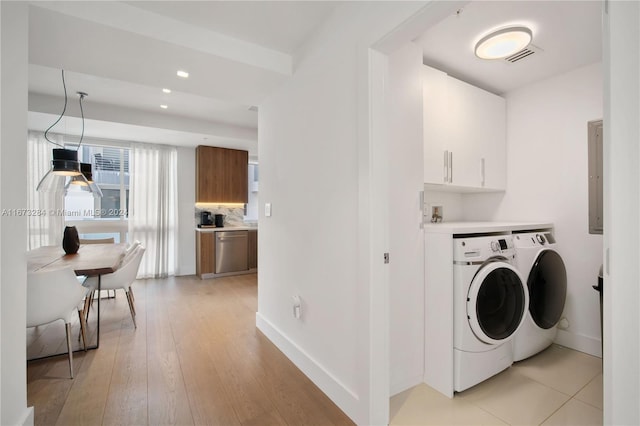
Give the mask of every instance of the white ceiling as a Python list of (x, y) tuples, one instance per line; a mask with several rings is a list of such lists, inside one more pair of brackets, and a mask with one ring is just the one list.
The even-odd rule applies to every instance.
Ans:
[(242, 1), (238, 2), (220, 1), (128, 1), (127, 4), (209, 30), (284, 53), (293, 54), (318, 26), (332, 11), (335, 3), (324, 1)]
[[(295, 72), (296, 54), (340, 3), (329, 1), (257, 1), (128, 1), (35, 1), (30, 3), (29, 42), (29, 123), (31, 129), (44, 130), (54, 122), (62, 109), (63, 93), (60, 71), (65, 68), (69, 105), (67, 115), (53, 131), (78, 135), (80, 130), (77, 90), (89, 93), (84, 105), (86, 135), (107, 139), (120, 139), (188, 146), (207, 144), (248, 150), (253, 158), (257, 157), (257, 112), (248, 108), (259, 104)], [(417, 39), (424, 51), (424, 62), (471, 83), (500, 94), (532, 82), (598, 61), (601, 57), (601, 4), (594, 1), (477, 1), (468, 4)], [(545, 50), (515, 64), (478, 60), (473, 53), (473, 44), (487, 31), (510, 23), (526, 24), (534, 31), (533, 43)], [(185, 80), (175, 76), (178, 69), (188, 70), (190, 77)], [(169, 88), (173, 93), (163, 94), (161, 88)]]
[[(249, 150), (252, 156), (257, 156), (257, 112), (248, 108), (260, 104), (270, 93), (292, 75), (295, 51), (306, 42), (339, 3), (335, 2), (306, 2), (164, 1), (156, 2), (30, 1), (29, 28), (29, 90), (30, 128), (43, 131), (57, 119), (63, 104), (61, 69), (64, 69), (70, 107), (60, 125), (51, 131), (72, 134), (80, 129), (77, 90), (90, 94), (84, 101), (86, 136), (98, 135), (107, 139), (121, 139), (189, 146), (208, 144)], [(179, 68), (191, 73), (187, 80), (175, 76)], [(162, 88), (172, 89), (170, 94), (163, 93)], [(160, 104), (168, 105), (168, 109), (161, 109)]]
[[(590, 64), (600, 61), (602, 56), (601, 23), (602, 19), (601, 2), (595, 1), (479, 1), (471, 2), (426, 32), (415, 41), (422, 46), (424, 63), (446, 72), (452, 76), (498, 94), (503, 94), (519, 87)], [(474, 53), (475, 42), (494, 29), (515, 24), (529, 27), (533, 33), (533, 44), (542, 50), (518, 62), (511, 64), (503, 60), (483, 60), (476, 57)]]

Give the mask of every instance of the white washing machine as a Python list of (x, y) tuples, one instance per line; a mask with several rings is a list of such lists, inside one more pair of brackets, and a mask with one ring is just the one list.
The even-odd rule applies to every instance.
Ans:
[(528, 293), (524, 282), (514, 263), (515, 252), (512, 237), (508, 235), (496, 235), (492, 236), (468, 236), (461, 238), (454, 238), (453, 272), (454, 290), (454, 390), (459, 392), (469, 388), (491, 377), (509, 367), (513, 362), (513, 355), (511, 339), (521, 326), (528, 308)]
[(551, 345), (557, 334), (557, 325), (562, 316), (566, 299), (567, 283), (566, 269), (563, 261), (556, 249), (556, 242), (551, 232), (527, 232), (513, 235), (516, 254), (516, 265), (526, 280), (529, 297), (529, 308), (523, 325), (513, 340), (514, 352), (514, 361), (522, 360), (538, 353)]

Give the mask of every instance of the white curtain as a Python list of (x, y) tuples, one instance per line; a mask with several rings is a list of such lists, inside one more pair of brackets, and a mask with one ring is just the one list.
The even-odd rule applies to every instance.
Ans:
[(146, 249), (138, 274), (138, 278), (164, 277), (175, 274), (177, 253), (177, 152), (176, 148), (143, 144), (133, 144), (130, 153), (129, 216), (128, 220), (129, 232), (129, 242), (139, 240)]
[[(41, 179), (51, 167), (52, 149), (59, 148), (45, 140), (43, 133), (29, 132), (27, 141), (28, 151), (27, 155), (28, 161), (28, 204), (26, 213), (28, 217), (28, 250), (48, 245), (61, 245), (65, 223), (64, 214), (64, 197), (60, 194), (37, 192), (36, 188)], [(57, 142), (62, 142), (61, 136), (51, 135), (51, 139)]]

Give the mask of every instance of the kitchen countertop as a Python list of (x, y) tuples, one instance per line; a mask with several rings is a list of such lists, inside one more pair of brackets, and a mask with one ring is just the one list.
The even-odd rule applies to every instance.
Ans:
[(540, 222), (443, 222), (439, 223), (430, 223), (423, 225), (426, 233), (462, 234), (484, 233), (495, 232), (509, 232), (513, 231), (547, 229), (553, 228), (553, 224)]
[(227, 226), (225, 227), (221, 227), (215, 228), (217, 227), (209, 228), (196, 228), (196, 231), (205, 233), (208, 232), (214, 232), (231, 231), (258, 230), (258, 226)]

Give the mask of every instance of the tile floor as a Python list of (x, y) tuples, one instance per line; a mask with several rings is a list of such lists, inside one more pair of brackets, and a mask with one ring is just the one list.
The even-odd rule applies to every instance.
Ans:
[(454, 396), (451, 400), (423, 383), (391, 398), (390, 407), (391, 425), (581, 425), (603, 425), (602, 367), (601, 359), (556, 345), (552, 346), (534, 357), (516, 363), (510, 368), (488, 380)]

